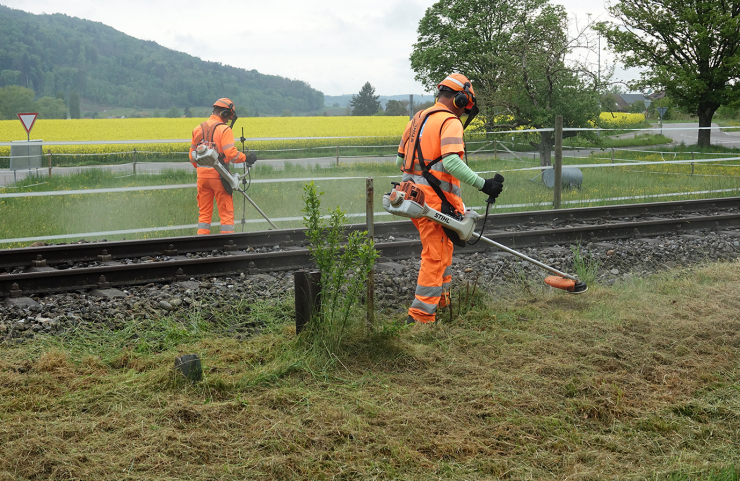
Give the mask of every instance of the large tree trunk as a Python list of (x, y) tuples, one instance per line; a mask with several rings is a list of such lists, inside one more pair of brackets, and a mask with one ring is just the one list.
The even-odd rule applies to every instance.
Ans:
[[(699, 120), (699, 127), (711, 127), (712, 118), (719, 105), (711, 102), (701, 102), (698, 107), (697, 113)], [(697, 143), (698, 147), (709, 147), (711, 138), (711, 128), (703, 129), (699, 128)]]
[(540, 142), (539, 146), (540, 166), (551, 166), (551, 151), (554, 144), (554, 137), (552, 132), (540, 132)]

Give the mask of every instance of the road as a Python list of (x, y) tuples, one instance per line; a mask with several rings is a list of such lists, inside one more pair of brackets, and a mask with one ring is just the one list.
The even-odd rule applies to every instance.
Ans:
[[(680, 144), (682, 141), (686, 145), (696, 144), (698, 135), (698, 123), (664, 123), (662, 130), (663, 135), (670, 138), (675, 142)], [(711, 144), (729, 147), (736, 147), (740, 146), (740, 129), (723, 131), (719, 127), (716, 123), (712, 123), (711, 136)], [(656, 134), (661, 133), (661, 129), (658, 125), (655, 129), (640, 131), (646, 133)], [(621, 137), (629, 137), (635, 134), (622, 134)]]

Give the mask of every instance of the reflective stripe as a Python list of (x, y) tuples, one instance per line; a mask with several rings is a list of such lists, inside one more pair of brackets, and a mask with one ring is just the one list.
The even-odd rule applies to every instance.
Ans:
[(198, 223), (198, 229), (205, 229), (210, 230), (211, 226), (211, 224), (209, 223)]
[(443, 277), (451, 276), (452, 272), (452, 270), (451, 266), (447, 266), (445, 269), (444, 274), (443, 272)]
[(191, 149), (195, 150), (197, 146), (196, 144), (191, 143)]
[(221, 224), (220, 229), (221, 232), (228, 231), (232, 231), (232, 233), (234, 229), (234, 225), (231, 225)]
[(461, 89), (464, 89), (464, 84), (456, 79), (452, 77), (449, 76), (444, 79), (445, 81), (448, 80), (449, 80), (461, 87)]
[(222, 146), (222, 150), (225, 151), (233, 147), (234, 147), (234, 143), (232, 143)]
[(415, 296), (433, 297), (437, 297), (441, 296), (443, 289), (441, 286), (426, 286), (416, 285)]
[(443, 290), (443, 294), (439, 297), (444, 297), (444, 295), (449, 295), (451, 282), (445, 282), (447, 283), (443, 283), (442, 290)]
[[(440, 181), (440, 186), (441, 190), (445, 192), (449, 192), (458, 197), (461, 197), (461, 188), (445, 181)], [(416, 175), (407, 173), (403, 173), (402, 181), (406, 181), (411, 180), (418, 184), (432, 187), (425, 178), (420, 175)]]
[(417, 309), (430, 315), (434, 314), (437, 308), (437, 305), (428, 304), (417, 300), (414, 300), (411, 305), (411, 309)]
[(463, 144), (463, 140), (464, 139), (460, 138), (449, 137), (447, 138), (442, 139), (440, 144), (441, 146), (454, 144), (458, 144), (462, 145)]

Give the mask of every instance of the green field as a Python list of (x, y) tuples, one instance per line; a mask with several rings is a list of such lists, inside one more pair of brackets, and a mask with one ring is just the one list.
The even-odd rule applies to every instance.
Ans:
[[(197, 222), (196, 189), (192, 187), (168, 190), (67, 195), (0, 199), (3, 216), (0, 238), (7, 239), (189, 225)], [(728, 196), (735, 196), (740, 186), (736, 160), (722, 163), (669, 164), (611, 167), (611, 153), (604, 151), (585, 158), (565, 158), (564, 165), (600, 164), (598, 168), (581, 168), (583, 182), (580, 189), (564, 189), (562, 195), (562, 207), (571, 207)], [(364, 222), (365, 198), (365, 178), (375, 178), (375, 212), (383, 212), (381, 194), (390, 190), (390, 182), (400, 177), (394, 163), (389, 161), (382, 163), (356, 163), (322, 168), (298, 163), (288, 164), (281, 170), (260, 163), (251, 173), (254, 180), (295, 179), (289, 181), (252, 184), (247, 193), (271, 219), (301, 218), (303, 214), (300, 194), (307, 179), (313, 179), (324, 194), (324, 206), (338, 207), (350, 214), (361, 214), (353, 222)], [(470, 158), (470, 166), (486, 178), (496, 171), (502, 172), (506, 178), (504, 191), (493, 208), (493, 213), (551, 208), (553, 192), (542, 183), (540, 170), (520, 170), (539, 166), (535, 161), (523, 156), (519, 159)], [(195, 172), (174, 171), (156, 175), (116, 176), (110, 173), (91, 171), (81, 175), (28, 178), (13, 188), (0, 188), (0, 193), (103, 189), (150, 185), (195, 184)], [(691, 154), (678, 152), (674, 155), (624, 151), (617, 151), (616, 160), (653, 161), (691, 159)], [(192, 235), (192, 230), (176, 230), (117, 235), (85, 236), (87, 240), (104, 237), (110, 239), (182, 235)], [(245, 214), (246, 223), (245, 230), (264, 230), (268, 226), (247, 202)], [(476, 189), (464, 185), (463, 198), (467, 206), (483, 206), (485, 198)], [(238, 193), (234, 195), (236, 221), (241, 221), (244, 202)], [(280, 228), (300, 227), (302, 220), (278, 221)], [(28, 245), (29, 241), (10, 244), (5, 247)], [(376, 221), (391, 220), (391, 217), (377, 216)], [(683, 195), (664, 197), (673, 193), (687, 193)], [(71, 238), (55, 242), (78, 240)], [(738, 155), (730, 151), (727, 156)]]

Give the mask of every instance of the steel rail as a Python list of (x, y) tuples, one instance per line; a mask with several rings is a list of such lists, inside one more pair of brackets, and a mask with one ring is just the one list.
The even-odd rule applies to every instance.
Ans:
[[(306, 241), (304, 228), (295, 228), (206, 236), (189, 236), (75, 244), (60, 244), (48, 246), (8, 249), (0, 250), (0, 269), (12, 270), (17, 267), (29, 267), (40, 261), (48, 266), (73, 263), (142, 258), (146, 257), (173, 256), (200, 252), (245, 250), (250, 247), (255, 248), (297, 246), (304, 245)], [(502, 229), (543, 224), (558, 224), (616, 219), (700, 212), (721, 212), (730, 209), (740, 209), (740, 197), (707, 199), (579, 208), (491, 214), (488, 228)], [(416, 230), (411, 222), (404, 220), (375, 223), (375, 238), (417, 236)], [(354, 224), (347, 227), (352, 231), (366, 230), (365, 224)]]
[[(299, 247), (288, 247), (286, 251), (258, 253), (231, 252), (227, 254), (202, 258), (186, 258), (175, 256), (168, 260), (133, 263), (105, 262), (95, 267), (61, 269), (35, 268), (36, 272), (0, 275), (0, 295), (18, 296), (32, 294), (160, 282), (184, 281), (199, 276), (217, 276), (242, 273), (253, 274), (262, 272), (299, 269), (309, 267), (311, 263), (309, 250)], [(740, 227), (740, 214), (715, 214), (707, 216), (691, 216), (678, 219), (666, 219), (596, 225), (586, 225), (539, 230), (504, 232), (495, 230), (485, 232), (486, 237), (502, 244), (517, 248), (578, 242), (585, 242), (679, 234), (700, 230), (715, 230)], [(400, 239), (395, 241), (375, 244), (381, 255), (381, 261), (419, 257), (421, 246), (419, 239), (408, 240)], [(461, 254), (492, 250), (487, 244), (477, 244), (456, 251)]]

